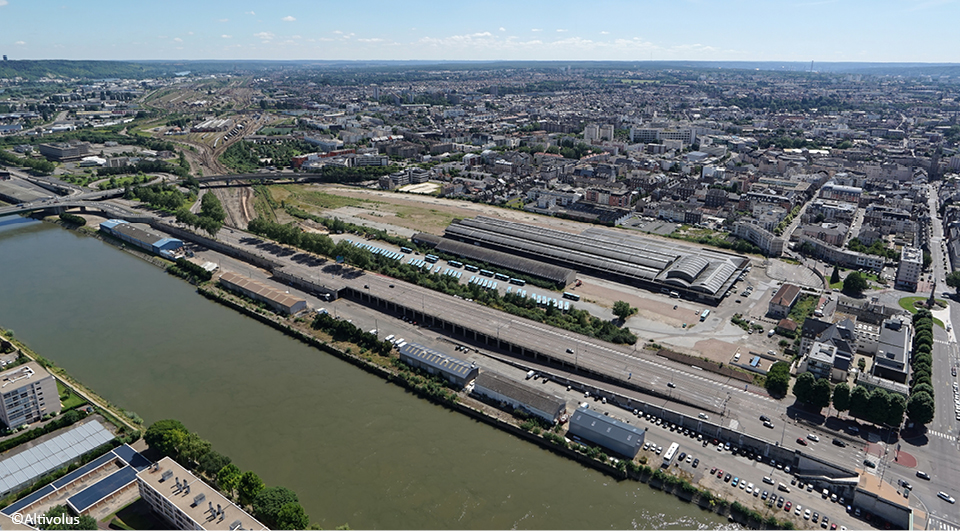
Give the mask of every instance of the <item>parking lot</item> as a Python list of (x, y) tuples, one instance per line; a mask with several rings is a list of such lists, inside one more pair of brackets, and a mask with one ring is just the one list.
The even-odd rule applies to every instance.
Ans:
[[(844, 527), (863, 528), (865, 524), (846, 512), (846, 499), (829, 491), (825, 497), (822, 489), (801, 483), (791, 472), (789, 464), (779, 463), (726, 444), (720, 444), (688, 430), (680, 429), (655, 417), (641, 415), (640, 426), (648, 429), (645, 441), (650, 447), (640, 452), (652, 467), (663, 463), (663, 454), (669, 445), (675, 442), (679, 444), (677, 454), (669, 466), (691, 475), (697, 484), (721, 495), (729, 501), (737, 501), (756, 510), (765, 516), (772, 514), (781, 519), (792, 517), (797, 527), (833, 529)], [(782, 483), (784, 490), (777, 489)]]

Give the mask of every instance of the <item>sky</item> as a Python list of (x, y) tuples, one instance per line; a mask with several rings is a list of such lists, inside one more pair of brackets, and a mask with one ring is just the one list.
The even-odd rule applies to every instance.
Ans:
[(759, 61), (960, 62), (956, 24), (960, 19), (960, 0), (495, 0), (473, 1), (369, 0), (354, 1), (298, 0), (249, 1), (241, 0), (0, 0), (0, 52), (13, 59), (158, 60), (246, 59), (251, 60), (622, 60)]

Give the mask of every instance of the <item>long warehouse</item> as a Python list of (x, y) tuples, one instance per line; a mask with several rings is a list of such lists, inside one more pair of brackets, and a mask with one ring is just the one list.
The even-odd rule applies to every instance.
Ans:
[(543, 261), (613, 278), (656, 291), (676, 291), (686, 297), (716, 304), (720, 302), (742, 271), (749, 263), (749, 259), (739, 255), (630, 235), (592, 227), (579, 235), (536, 226), (480, 216), (453, 222), (445, 231), (446, 238)]

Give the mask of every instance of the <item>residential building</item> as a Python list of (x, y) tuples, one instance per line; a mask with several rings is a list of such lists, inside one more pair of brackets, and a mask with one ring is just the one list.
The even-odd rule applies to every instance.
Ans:
[(916, 247), (904, 246), (901, 252), (901, 258), (898, 267), (895, 285), (896, 288), (915, 292), (921, 275), (923, 262), (922, 251)]
[(0, 418), (7, 427), (14, 428), (41, 420), (44, 415), (52, 413), (59, 413), (61, 409), (56, 381), (39, 363), (31, 361), (0, 373), (0, 382), (2, 382), (2, 402), (0, 406)]
[(835, 382), (846, 381), (852, 358), (848, 353), (842, 353), (835, 344), (823, 343), (818, 341), (813, 343), (809, 353), (805, 356), (798, 369), (798, 373), (809, 372), (813, 374), (818, 378), (825, 378)]
[(774, 257), (778, 257), (782, 255), (785, 243), (785, 241), (771, 232), (761, 227), (752, 220), (740, 220), (734, 223), (733, 235), (748, 241), (761, 249), (767, 256)]
[(788, 283), (784, 283), (770, 301), (767, 314), (774, 318), (784, 318), (788, 316), (793, 306), (798, 299), (801, 291), (801, 287)]
[(266, 530), (267, 527), (169, 457), (165, 457), (152, 466), (137, 473), (137, 483), (141, 497), (156, 515), (160, 516), (171, 528), (196, 530), (213, 529), (231, 529)]
[(858, 187), (841, 185), (831, 181), (821, 186), (820, 195), (821, 198), (848, 202), (858, 204), (863, 192), (862, 188)]
[(910, 324), (898, 318), (892, 318), (884, 321), (881, 328), (872, 370), (873, 375), (900, 383), (906, 383), (909, 372), (908, 357), (912, 336)]

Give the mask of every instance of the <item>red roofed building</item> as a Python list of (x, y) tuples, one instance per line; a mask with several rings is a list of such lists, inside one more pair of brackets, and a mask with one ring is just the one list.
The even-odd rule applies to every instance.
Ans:
[(792, 284), (784, 283), (773, 297), (769, 304), (768, 315), (775, 318), (784, 318), (788, 316), (793, 306), (797, 300), (801, 291), (800, 287)]

